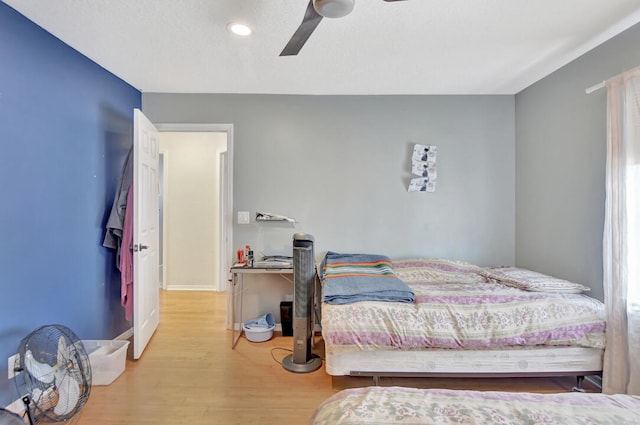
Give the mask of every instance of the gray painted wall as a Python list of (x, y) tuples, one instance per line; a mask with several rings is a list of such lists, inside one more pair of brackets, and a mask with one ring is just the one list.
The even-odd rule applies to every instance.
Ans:
[(587, 96), (584, 89), (640, 64), (640, 25), (636, 25), (618, 36), (596, 48), (516, 95), (516, 265), (581, 282), (592, 288), (591, 295), (603, 300), (602, 275), (602, 239), (604, 220), (604, 176), (606, 153), (606, 88)]
[[(250, 243), (257, 252), (276, 253), (291, 252), (291, 235), (296, 232), (306, 232), (315, 236), (317, 257), (328, 251), (381, 253), (396, 258), (432, 256), (464, 260), (483, 265), (511, 264), (515, 261), (514, 148), (514, 96), (307, 96), (196, 94), (159, 94), (143, 93), (143, 111), (154, 123), (229, 123), (234, 125), (234, 211), (251, 211), (252, 225), (234, 225), (234, 247), (239, 248)], [(438, 180), (436, 193), (407, 193), (406, 187), (410, 177), (410, 155), (414, 143), (435, 144), (438, 148)], [(300, 222), (296, 226), (253, 223), (256, 210), (293, 216)]]

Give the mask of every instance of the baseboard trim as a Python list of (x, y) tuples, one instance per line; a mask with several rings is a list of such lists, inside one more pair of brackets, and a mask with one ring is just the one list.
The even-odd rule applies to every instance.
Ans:
[(218, 292), (223, 292), (225, 291), (220, 291), (214, 286), (206, 285), (208, 286), (200, 285), (168, 285), (165, 289), (169, 291), (195, 291)]
[[(276, 323), (274, 329), (275, 332), (281, 332), (282, 330), (282, 326), (280, 323)], [(239, 331), (242, 329), (243, 323), (235, 323), (234, 327), (235, 331)], [(232, 328), (227, 328), (230, 329)]]
[(115, 337), (114, 340), (128, 340), (134, 337), (134, 331), (133, 327), (131, 328), (130, 328), (121, 334)]
[[(276, 323), (274, 329), (274, 331), (281, 332), (282, 330), (282, 324), (280, 323)], [(239, 323), (235, 322), (234, 329), (237, 331), (241, 330), (242, 328), (243, 323)], [(316, 324), (314, 327), (313, 331), (319, 333), (321, 333), (321, 329), (320, 325)], [(227, 329), (231, 329), (229, 326)]]

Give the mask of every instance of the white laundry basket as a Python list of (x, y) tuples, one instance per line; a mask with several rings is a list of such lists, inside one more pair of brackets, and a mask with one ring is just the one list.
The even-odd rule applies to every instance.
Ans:
[(129, 341), (125, 340), (81, 340), (89, 356), (92, 374), (92, 385), (109, 385), (124, 372), (126, 364), (126, 354)]

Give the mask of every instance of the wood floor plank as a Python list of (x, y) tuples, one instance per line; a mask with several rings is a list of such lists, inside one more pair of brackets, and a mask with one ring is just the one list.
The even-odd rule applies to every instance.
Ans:
[[(174, 291), (162, 291), (160, 326), (140, 360), (134, 361), (128, 356), (125, 372), (109, 386), (94, 386), (87, 405), (75, 419), (78, 425), (102, 424), (107, 425), (162, 424), (306, 424), (317, 405), (340, 389), (371, 385), (371, 378), (332, 378), (325, 373), (323, 368), (311, 373), (298, 374), (286, 371), (279, 363), (292, 347), (292, 338), (276, 334), (272, 340), (262, 343), (252, 343), (241, 337), (235, 349), (231, 350), (231, 332), (225, 329), (226, 317), (226, 297), (225, 293)], [(459, 379), (383, 378), (380, 385), (399, 385), (423, 388), (438, 388), (545, 392), (569, 392), (575, 383), (572, 377), (558, 378), (498, 379)], [(316, 348), (322, 357), (322, 342), (319, 338)]]

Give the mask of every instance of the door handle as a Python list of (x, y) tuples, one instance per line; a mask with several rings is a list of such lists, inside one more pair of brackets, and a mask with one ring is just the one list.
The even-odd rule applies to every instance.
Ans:
[(134, 247), (134, 252), (142, 251), (142, 250), (150, 248), (149, 247), (149, 246), (142, 244), (135, 244)]

